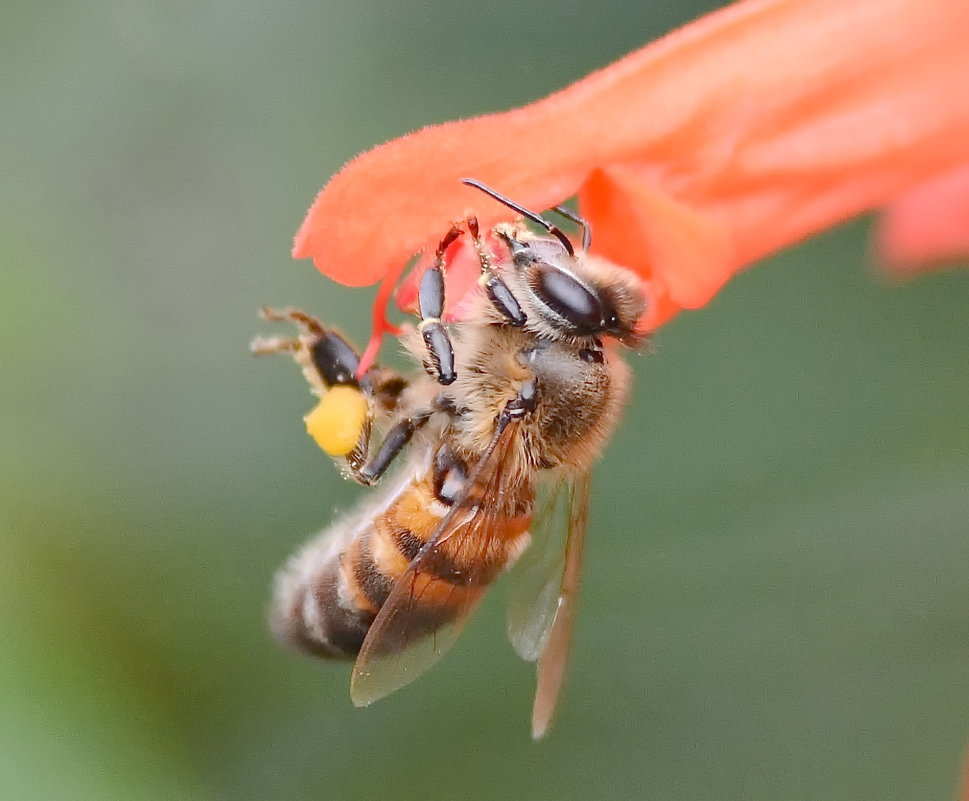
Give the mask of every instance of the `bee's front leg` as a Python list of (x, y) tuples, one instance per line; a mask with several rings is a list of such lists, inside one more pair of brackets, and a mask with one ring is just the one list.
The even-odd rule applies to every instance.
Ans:
[(442, 385), (448, 385), (456, 381), (456, 376), (453, 347), (447, 330), (442, 321), (445, 294), (444, 271), (446, 250), (463, 232), (458, 225), (453, 225), (438, 245), (434, 263), (426, 270), (421, 279), (418, 291), (418, 309), (420, 320), (418, 327), (427, 350), (428, 356), (425, 366), (429, 374)]
[(518, 301), (508, 286), (495, 269), (494, 264), (494, 259), (480, 233), (477, 218), (472, 216), (467, 219), (467, 224), (479, 262), (481, 270), (480, 283), (486, 295), (493, 306), (502, 316), (508, 324), (517, 327), (522, 327), (527, 322), (527, 318)]

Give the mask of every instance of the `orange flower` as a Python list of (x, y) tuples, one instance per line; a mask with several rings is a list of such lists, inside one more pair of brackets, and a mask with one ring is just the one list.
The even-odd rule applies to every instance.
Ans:
[[(476, 178), (528, 207), (542, 210), (578, 194), (581, 210), (594, 226), (593, 250), (639, 273), (652, 301), (643, 326), (656, 327), (680, 310), (704, 306), (731, 276), (758, 259), (850, 217), (900, 199), (880, 240), (895, 264), (969, 250), (966, 219), (969, 200), (969, 2), (965, 0), (746, 0), (703, 18), (540, 101), (513, 111), (430, 127), (381, 146), (351, 161), (319, 194), (295, 240), (294, 257), (312, 257), (319, 270), (343, 284), (358, 286), (384, 280), (374, 320), (383, 327), (383, 305), (408, 258), (440, 238), (451, 222), (473, 209), (485, 228), (508, 216), (507, 210), (459, 183), (462, 177)], [(935, 200), (962, 198), (961, 216), (930, 226)]]
[(969, 164), (965, 164), (915, 187), (893, 202), (881, 219), (875, 238), (876, 252), (887, 269), (901, 277), (928, 267), (938, 266), (965, 259), (969, 251)]

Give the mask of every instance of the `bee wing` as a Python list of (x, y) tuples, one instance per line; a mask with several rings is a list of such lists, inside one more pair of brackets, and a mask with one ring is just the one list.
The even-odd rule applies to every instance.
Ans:
[(535, 514), (530, 529), (531, 543), (514, 568), (507, 610), (507, 632), (514, 649), (523, 660), (536, 662), (545, 648), (557, 607), (565, 561), (569, 517), (575, 486), (571, 481), (545, 481), (539, 488)]
[(487, 588), (504, 565), (506, 517), (499, 514), (491, 500), (508, 480), (506, 470), (508, 453), (517, 435), (518, 420), (510, 420), (498, 428), (489, 446), (470, 473), (462, 493), (395, 585), (369, 630), (355, 664), (351, 681), (351, 697), (356, 706), (365, 706), (410, 683), (433, 665), (454, 642), (477, 607)]
[[(519, 577), (527, 582), (514, 597), (510, 607), (509, 634), (518, 653), (530, 661), (537, 659), (537, 685), (532, 717), (532, 737), (539, 740), (546, 733), (556, 706), (563, 681), (576, 610), (587, 524), (591, 482), (587, 472), (554, 493), (546, 503), (547, 516), (533, 527), (533, 536), (539, 540), (532, 543), (538, 552), (532, 559), (533, 573), (528, 572), (530, 565), (525, 564), (525, 574)], [(557, 526), (555, 530), (543, 531), (547, 526)]]

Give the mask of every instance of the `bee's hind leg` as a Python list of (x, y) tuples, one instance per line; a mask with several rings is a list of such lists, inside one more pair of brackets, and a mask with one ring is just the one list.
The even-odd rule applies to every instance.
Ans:
[(250, 349), (256, 356), (284, 352), (292, 353), (307, 374), (307, 378), (319, 395), (322, 390), (338, 385), (354, 385), (358, 384), (355, 374), (359, 364), (359, 357), (355, 349), (335, 331), (327, 328), (316, 318), (298, 309), (288, 308), (279, 310), (264, 306), (259, 312), (263, 319), (276, 322), (292, 322), (302, 330), (300, 336), (291, 338), (280, 337), (256, 338), (251, 344)]
[(407, 386), (407, 381), (395, 371), (376, 364), (358, 379), (356, 375), (360, 364), (360, 354), (346, 339), (334, 330), (326, 327), (312, 315), (295, 308), (277, 309), (263, 307), (259, 312), (265, 320), (295, 323), (301, 330), (300, 336), (291, 338), (279, 337), (254, 339), (249, 348), (256, 356), (284, 352), (290, 353), (303, 369), (307, 379), (318, 396), (334, 386), (349, 386), (357, 388), (373, 399), (379, 412), (393, 412), (400, 395)]
[(250, 352), (257, 356), (270, 355), (277, 353), (295, 353), (300, 349), (301, 345), (300, 341), (295, 338), (276, 337), (255, 337), (250, 344)]
[[(336, 395), (327, 394), (336, 387), (352, 389), (349, 396), (343, 395), (342, 405), (334, 403), (327, 406), (314, 435), (321, 447), (333, 456), (342, 460), (349, 475), (360, 483), (369, 484), (376, 480), (393, 458), (402, 448), (409, 436), (389, 456), (376, 454), (387, 462), (375, 477), (364, 471), (370, 457), (370, 437), (375, 417), (382, 418), (395, 413), (400, 396), (408, 385), (408, 381), (394, 371), (376, 364), (358, 379), (360, 356), (354, 347), (337, 332), (326, 327), (314, 317), (300, 310), (291, 308), (279, 310), (266, 307), (261, 310), (262, 317), (267, 320), (295, 323), (301, 330), (297, 337), (256, 338), (250, 346), (253, 354), (260, 355), (284, 352), (291, 354), (301, 368), (314, 393), (326, 401), (336, 401)], [(327, 435), (339, 431), (342, 419), (354, 409), (359, 409), (362, 402), (369, 411), (364, 413), (355, 443), (349, 451), (342, 451), (343, 445), (333, 448)], [(362, 400), (353, 400), (354, 391)], [(317, 438), (319, 433), (325, 440)]]
[(316, 318), (302, 310), (290, 307), (282, 309), (276, 309), (268, 306), (264, 306), (259, 309), (259, 314), (264, 320), (276, 322), (292, 322), (304, 330), (307, 334), (319, 336), (326, 332), (325, 326)]

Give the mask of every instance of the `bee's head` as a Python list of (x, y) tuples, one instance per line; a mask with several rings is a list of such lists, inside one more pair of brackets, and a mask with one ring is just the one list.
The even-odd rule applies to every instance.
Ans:
[(635, 345), (640, 338), (636, 333), (636, 325), (646, 306), (640, 281), (630, 272), (583, 251), (575, 252), (559, 238), (536, 236), (526, 231), (509, 226), (499, 226), (495, 231), (508, 246), (523, 298), (529, 309), (529, 318), (539, 317), (543, 333), (556, 338), (611, 336), (626, 344)]
[(476, 180), (462, 179), (465, 185), (477, 189), (546, 230), (550, 236), (536, 236), (526, 229), (512, 225), (499, 225), (494, 232), (508, 246), (514, 269), (512, 283), (519, 285), (520, 298), (528, 307), (528, 325), (544, 336), (557, 339), (593, 338), (609, 335), (628, 345), (636, 345), (644, 338), (636, 332), (637, 323), (647, 306), (642, 284), (634, 274), (607, 261), (588, 254), (592, 230), (587, 222), (563, 206), (555, 206), (552, 210), (583, 227), (582, 249), (577, 253), (567, 234), (543, 217), (506, 197)]

